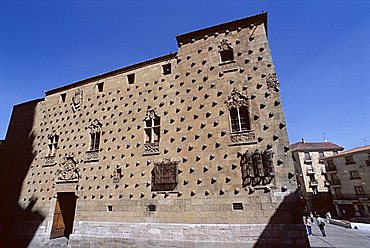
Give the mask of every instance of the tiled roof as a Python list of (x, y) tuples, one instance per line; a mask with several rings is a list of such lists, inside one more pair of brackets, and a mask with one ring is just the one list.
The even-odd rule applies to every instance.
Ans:
[(290, 147), (292, 151), (329, 151), (333, 150), (338, 151), (345, 149), (344, 148), (335, 144), (331, 142), (296, 142), (298, 143), (291, 144)]
[(331, 156), (325, 157), (324, 159), (337, 157), (341, 157), (343, 156), (352, 154), (360, 152), (370, 152), (370, 144), (369, 146), (365, 146), (353, 148), (342, 152)]

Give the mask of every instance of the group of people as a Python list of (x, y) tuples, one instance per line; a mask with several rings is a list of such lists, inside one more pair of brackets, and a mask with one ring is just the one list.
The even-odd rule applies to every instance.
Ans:
[[(314, 223), (314, 215), (316, 218), (316, 223), (318, 226), (324, 238), (326, 236), (325, 227), (325, 221), (320, 215), (315, 212), (315, 216), (311, 211), (310, 214), (310, 215), (305, 217), (304, 222), (307, 232), (308, 235), (312, 235), (312, 226)], [(330, 212), (329, 211), (325, 214), (326, 218), (326, 222), (329, 223), (331, 216)]]

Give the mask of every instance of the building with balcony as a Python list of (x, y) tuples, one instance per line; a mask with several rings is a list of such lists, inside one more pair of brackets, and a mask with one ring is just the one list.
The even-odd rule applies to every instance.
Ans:
[(9, 245), (1, 238), (3, 247), (28, 247), (52, 247), (56, 238), (68, 239), (68, 247), (200, 247), (263, 247), (268, 245), (286, 247), (305, 247), (309, 245), (302, 219), (299, 215), (297, 187), (280, 96), (279, 82), (275, 73), (267, 37), (267, 12), (257, 15), (176, 36), (178, 51), (46, 91), (44, 98), (14, 106), (6, 138), (1, 165), (10, 169), (5, 181), (0, 181), (2, 189), (12, 189), (2, 195), (5, 202), (1, 205), (1, 225), (12, 234)]
[[(301, 141), (291, 145), (291, 149), (297, 180), (300, 195), (305, 204), (304, 212), (306, 213), (311, 211), (321, 213), (330, 210), (334, 210), (332, 203), (331, 196), (329, 192), (329, 183), (325, 176), (326, 169), (322, 161), (322, 158), (335, 154), (343, 150), (343, 147), (342, 147), (330, 142), (306, 142), (302, 139)], [(330, 169), (335, 169), (334, 167), (330, 167)]]
[(330, 189), (335, 207), (337, 215), (342, 218), (348, 219), (355, 216), (370, 217), (370, 168), (370, 146), (362, 146), (364, 147), (359, 147), (348, 150), (335, 155), (329, 156), (323, 159), (326, 169), (327, 178), (330, 185)]

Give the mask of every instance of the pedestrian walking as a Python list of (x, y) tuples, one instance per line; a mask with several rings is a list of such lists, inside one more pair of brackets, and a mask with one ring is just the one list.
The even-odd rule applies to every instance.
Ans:
[(311, 210), (310, 215), (311, 223), (313, 223), (313, 214)]
[(308, 235), (312, 235), (312, 223), (310, 218), (309, 217), (305, 217), (305, 219), (304, 223), (306, 227), (307, 233)]
[(327, 223), (330, 223), (331, 215), (330, 211), (329, 210), (326, 214), (326, 217)]
[(321, 232), (324, 238), (326, 236), (325, 229), (325, 222), (323, 218), (321, 218), (318, 214), (317, 219), (317, 225), (318, 225)]

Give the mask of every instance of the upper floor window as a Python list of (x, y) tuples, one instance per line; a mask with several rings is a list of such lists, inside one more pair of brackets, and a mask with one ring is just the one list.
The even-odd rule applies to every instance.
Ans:
[(135, 80), (135, 73), (133, 73), (128, 75), (127, 74), (127, 79), (129, 84), (134, 84)]
[(171, 63), (166, 64), (162, 65), (163, 73), (163, 75), (166, 75), (171, 74)]
[(356, 162), (353, 160), (353, 156), (348, 156), (346, 157), (345, 158), (346, 164), (353, 164)]
[(325, 156), (323, 151), (319, 151), (319, 158), (324, 158)]
[(355, 191), (357, 195), (364, 195), (365, 193), (363, 187), (364, 186), (354, 186)]
[(337, 188), (334, 188), (335, 197), (338, 199), (342, 198), (343, 196), (341, 189), (342, 188), (335, 187)]
[(101, 124), (98, 120), (95, 119), (91, 124), (89, 127), (90, 139), (90, 151), (98, 151), (100, 146), (101, 128), (102, 125)]
[(96, 88), (97, 86), (97, 90), (99, 93), (103, 92), (104, 88), (104, 82), (100, 82), (102, 83), (97, 83)]
[(52, 134), (48, 136), (48, 156), (55, 156), (56, 151), (58, 147), (59, 137), (57, 134)]
[(229, 62), (234, 61), (234, 57), (233, 50), (230, 43), (225, 39), (223, 39), (220, 44), (219, 47), (220, 59), (221, 63)]
[(327, 160), (327, 164), (330, 168), (330, 166), (334, 166), (334, 161), (332, 160)]
[(155, 110), (150, 107), (148, 107), (146, 118), (144, 119), (145, 125), (144, 132), (145, 130), (145, 143), (159, 143), (160, 137), (160, 118), (157, 114)]
[(358, 171), (350, 171), (350, 179), (360, 179), (360, 175), (359, 175)]
[(231, 132), (241, 132), (251, 130), (251, 125), (249, 115), (249, 109), (248, 98), (244, 95), (234, 89), (231, 94), (227, 102), (228, 107), (230, 115), (230, 124)]
[(66, 101), (66, 93), (62, 93), (60, 96), (60, 101), (61, 103), (65, 103)]
[(305, 152), (304, 154), (305, 156), (305, 160), (311, 160), (311, 156), (309, 152)]

